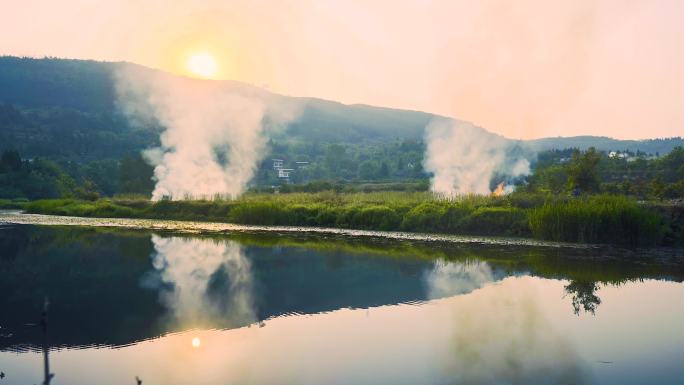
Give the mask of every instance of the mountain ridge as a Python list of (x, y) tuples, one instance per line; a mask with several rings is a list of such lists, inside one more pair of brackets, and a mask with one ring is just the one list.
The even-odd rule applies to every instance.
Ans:
[[(107, 156), (117, 156), (117, 152), (134, 152), (156, 144), (154, 137), (159, 131), (145, 131), (130, 125), (117, 110), (115, 87), (112, 75), (118, 67), (131, 66), (151, 71), (162, 71), (133, 63), (72, 59), (45, 58), (41, 59), (1, 56), (0, 61), (0, 104), (4, 104), (0, 112), (0, 138), (5, 147), (19, 148), (29, 156), (45, 155), (36, 148), (47, 146), (51, 141), (43, 139), (60, 134), (78, 136), (105, 137), (111, 139), (112, 135), (131, 136), (129, 144), (127, 139), (120, 143), (118, 149)], [(422, 141), (425, 127), (432, 119), (445, 117), (427, 112), (374, 106), (362, 103), (346, 104), (321, 98), (281, 95), (254, 85), (234, 80), (215, 80), (237, 87), (283, 99), (304, 101), (305, 107), (300, 116), (287, 126), (287, 139), (324, 143), (361, 144), (367, 142), (408, 141)], [(665, 154), (675, 147), (684, 145), (682, 137), (639, 140), (623, 140), (600, 136), (583, 135), (571, 137), (553, 137), (528, 140), (507, 140), (524, 144), (537, 151), (552, 149), (595, 147), (600, 150), (623, 150)], [(17, 127), (17, 112), (34, 123)], [(80, 120), (81, 127), (74, 129), (69, 119)], [(58, 116), (53, 120), (45, 118), (52, 113)], [(25, 134), (34, 130), (36, 135)], [(14, 123), (8, 116), (14, 116)], [(500, 135), (481, 129), (493, 135)]]

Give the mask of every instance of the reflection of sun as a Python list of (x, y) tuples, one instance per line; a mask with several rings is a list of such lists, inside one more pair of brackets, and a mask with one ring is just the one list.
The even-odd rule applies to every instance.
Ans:
[(210, 78), (216, 75), (218, 70), (218, 66), (216, 61), (212, 55), (206, 52), (198, 52), (191, 55), (188, 59), (186, 64), (188, 69), (191, 73), (200, 77), (206, 78)]
[(194, 348), (198, 348), (200, 346), (201, 342), (199, 338), (198, 337), (194, 337), (192, 340), (192, 347)]

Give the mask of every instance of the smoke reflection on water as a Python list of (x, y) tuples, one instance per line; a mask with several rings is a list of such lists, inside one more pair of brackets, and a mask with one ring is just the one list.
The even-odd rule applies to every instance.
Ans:
[(485, 284), (493, 282), (495, 278), (491, 268), (485, 261), (459, 262), (452, 262), (436, 261), (434, 267), (426, 273), (426, 280), (428, 288), (428, 299), (434, 299), (469, 293), (484, 286)]
[(254, 286), (251, 262), (245, 257), (241, 245), (231, 241), (217, 241), (193, 238), (177, 237), (161, 237), (153, 234), (152, 241), (156, 252), (151, 256), (155, 271), (143, 278), (143, 286), (159, 290), (161, 302), (170, 310), (172, 321), (181, 327), (229, 327), (242, 326), (256, 321), (256, 315), (253, 292)]
[[(589, 382), (589, 372), (572, 343), (560, 333), (546, 317), (546, 312), (540, 307), (537, 295), (528, 278), (510, 278), (503, 279), (502, 284), (490, 289), (454, 298), (442, 304), (450, 308), (450, 327), (445, 328), (448, 332), (446, 351), (440, 357), (446, 376), (456, 384), (496, 384), (500, 383), (521, 384), (581, 384)], [(470, 293), (500, 279), (486, 262), (477, 261), (468, 263), (436, 262), (434, 268), (425, 275), (431, 299)]]
[[(390, 332), (375, 334), (376, 339), (401, 345), (417, 339), (430, 347), (438, 359), (434, 364), (439, 368), (429, 382), (436, 383), (449, 382), (463, 384), (531, 383), (540, 384), (586, 384), (590, 378), (586, 364), (577, 353), (573, 344), (559, 332), (549, 320), (540, 303), (533, 280), (526, 277), (508, 277), (492, 269), (488, 263), (482, 261), (454, 262), (437, 261), (424, 274), (427, 299), (434, 300), (435, 305), (420, 309), (402, 305), (376, 309), (374, 313), (378, 320), (360, 317), (354, 312), (338, 312), (316, 318), (305, 324), (286, 322), (272, 325), (270, 337), (254, 341), (254, 351), (248, 349), (230, 365), (234, 370), (257, 351), (299, 348), (304, 356), (314, 346), (333, 344), (340, 347), (345, 345), (332, 334), (298, 340), (304, 333), (298, 328), (320, 327), (310, 322), (317, 321), (326, 330), (346, 330), (346, 338), (352, 341), (359, 339), (382, 324), (403, 319), (418, 328), (404, 327), (403, 342)], [(155, 271), (144, 279), (144, 285), (160, 291), (160, 300), (169, 309), (172, 320), (181, 326), (194, 328), (240, 326), (256, 321), (254, 302), (254, 283), (252, 267), (239, 243), (180, 237), (152, 237), (155, 250), (152, 260)], [(407, 351), (394, 357), (400, 361), (420, 358)], [(332, 365), (333, 372), (343, 368)], [(425, 327), (433, 331), (426, 334)], [(489, 285), (499, 281), (501, 285)], [(317, 374), (326, 377), (324, 371)]]

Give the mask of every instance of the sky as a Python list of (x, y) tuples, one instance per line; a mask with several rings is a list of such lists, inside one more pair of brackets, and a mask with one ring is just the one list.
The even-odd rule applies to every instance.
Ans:
[(191, 76), (186, 63), (196, 53), (212, 55), (218, 68), (212, 78), (240, 80), (286, 95), (318, 97), (348, 103), (359, 103), (432, 112), (469, 121), (515, 140), (552, 136), (602, 135), (625, 139), (684, 136), (684, 0), (579, 0), (567, 1), (537, 0), (367, 1), (247, 0), (164, 1), (158, 0), (64, 0), (60, 1), (0, 0), (0, 54), (39, 57), (48, 56), (102, 60), (127, 61)]

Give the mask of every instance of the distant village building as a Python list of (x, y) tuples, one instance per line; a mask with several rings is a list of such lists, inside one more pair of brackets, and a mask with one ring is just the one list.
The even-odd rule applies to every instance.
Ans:
[(293, 169), (289, 169), (281, 168), (279, 169), (278, 170), (278, 177), (281, 178), (289, 178), (292, 171), (294, 171)]
[(610, 151), (607, 156), (612, 159), (619, 159), (624, 160), (628, 162), (633, 162), (639, 160), (637, 159), (652, 160), (657, 159), (659, 154), (658, 153), (654, 154), (648, 154), (641, 152), (637, 152), (637, 154), (632, 153), (627, 151), (622, 152), (618, 151)]
[[(285, 168), (285, 161), (282, 159), (272, 159), (273, 165), (273, 169), (277, 172), (277, 176), (279, 180), (283, 183), (290, 183), (290, 177), (291, 173), (295, 171), (294, 169), (290, 168)], [(297, 169), (308, 165), (308, 162), (294, 162), (297, 164)]]
[(278, 178), (284, 183), (289, 183), (290, 181), (290, 174), (295, 170), (291, 169), (281, 168), (279, 169), (278, 170)]

